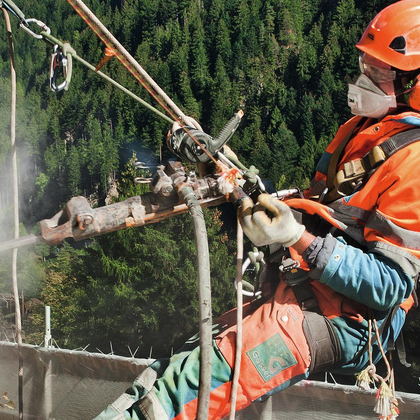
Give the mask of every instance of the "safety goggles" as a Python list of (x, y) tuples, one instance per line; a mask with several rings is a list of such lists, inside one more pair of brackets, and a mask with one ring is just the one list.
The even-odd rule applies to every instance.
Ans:
[[(366, 58), (365, 54), (361, 54), (359, 57), (359, 63), (360, 71), (367, 76), (374, 82), (378, 84), (393, 81), (409, 75), (416, 72), (412, 72), (400, 71), (393, 69), (389, 68), (385, 68), (386, 64), (372, 57)], [(376, 62), (378, 64), (373, 64)]]
[[(396, 80), (397, 76), (397, 71), (392, 69), (388, 68), (381, 67), (371, 63), (367, 63), (365, 59), (365, 55), (361, 54), (359, 57), (359, 65), (361, 72), (370, 78), (373, 82), (378, 83), (383, 83), (392, 81)], [(375, 60), (379, 62), (380, 64), (379, 60)]]

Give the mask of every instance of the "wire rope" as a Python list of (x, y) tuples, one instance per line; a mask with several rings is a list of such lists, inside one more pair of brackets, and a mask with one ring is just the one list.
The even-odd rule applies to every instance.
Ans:
[(104, 73), (100, 71), (96, 71), (96, 68), (91, 64), (79, 56), (75, 50), (68, 43), (64, 43), (50, 34), (44, 31), (40, 33), (48, 42), (52, 44), (56, 44), (62, 49), (64, 49), (66, 45), (68, 50), (67, 53), (72, 55), (72, 57), (104, 79), (128, 95), (156, 114), (170, 123), (174, 123), (174, 120), (170, 118), (148, 103)]
[(234, 420), (235, 418), (237, 395), (239, 380), (241, 363), (242, 347), (242, 329), (243, 307), (242, 280), (243, 250), (243, 230), (238, 216), (237, 221), (237, 254), (236, 277), (235, 284), (236, 282), (237, 298), (237, 320), (236, 343), (236, 350), (232, 382), (231, 397), (229, 420)]

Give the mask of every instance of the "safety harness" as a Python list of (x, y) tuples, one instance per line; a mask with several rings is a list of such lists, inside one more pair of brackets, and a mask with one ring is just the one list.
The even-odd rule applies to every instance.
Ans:
[[(283, 274), (284, 281), (291, 287), (305, 317), (303, 327), (311, 353), (311, 361), (310, 372), (324, 371), (339, 365), (341, 358), (341, 348), (333, 325), (330, 320), (321, 313), (317, 299), (312, 289), (308, 272), (300, 268), (298, 263), (289, 257), (285, 257), (284, 252), (278, 250), (270, 255), (269, 261), (280, 265), (280, 270)], [(365, 119), (362, 119), (345, 138), (332, 156), (328, 170), (327, 192), (323, 197), (328, 202), (353, 193), (362, 188), (380, 165), (397, 152), (407, 146), (420, 140), (420, 128), (414, 129), (396, 134), (373, 148), (361, 158), (346, 162), (341, 170), (337, 171), (337, 166), (345, 147), (355, 131), (363, 125)], [(305, 224), (310, 232), (316, 235), (324, 235), (332, 226), (326, 221), (317, 215), (311, 216), (309, 220), (302, 220), (304, 215), (295, 213), (295, 217)], [(411, 366), (405, 361), (406, 354), (401, 332), (396, 341), (389, 339), (388, 344), (388, 352), (396, 349), (400, 362), (407, 367)], [(392, 320), (398, 309), (397, 305), (389, 314), (376, 335), (373, 337), (371, 342), (376, 341), (386, 328), (392, 328)], [(368, 348), (368, 344), (353, 357), (355, 362)], [(340, 231), (340, 235), (346, 236), (344, 232)]]

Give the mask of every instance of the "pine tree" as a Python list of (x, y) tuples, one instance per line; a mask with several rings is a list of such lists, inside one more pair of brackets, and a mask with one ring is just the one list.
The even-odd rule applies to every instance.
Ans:
[(199, 14), (196, 13), (191, 16), (192, 24), (191, 22), (192, 30), (192, 40), (190, 44), (190, 56), (191, 82), (193, 90), (199, 97), (203, 97), (210, 82), (209, 65), (205, 44), (203, 23)]

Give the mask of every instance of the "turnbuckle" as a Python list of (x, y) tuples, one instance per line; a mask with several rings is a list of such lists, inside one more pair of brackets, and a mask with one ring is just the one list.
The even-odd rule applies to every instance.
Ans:
[[(51, 57), (50, 74), (50, 87), (52, 91), (57, 92), (64, 90), (68, 90), (71, 78), (72, 72), (72, 54), (73, 50), (68, 51), (70, 47), (65, 43), (61, 50), (57, 43), (54, 47), (54, 51)], [(64, 80), (59, 84), (57, 84), (57, 79), (59, 75), (60, 69), (62, 67)]]

